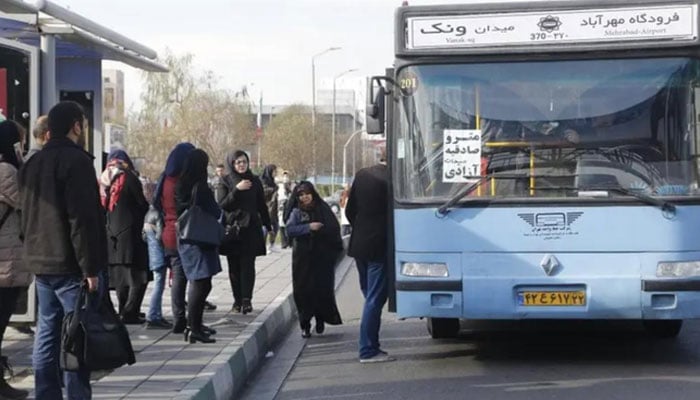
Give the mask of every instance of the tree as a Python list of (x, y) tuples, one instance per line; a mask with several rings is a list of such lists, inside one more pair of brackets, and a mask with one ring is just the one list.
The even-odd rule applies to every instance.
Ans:
[[(280, 168), (287, 170), (292, 176), (301, 179), (311, 176), (313, 172), (313, 141), (311, 115), (311, 107), (299, 104), (295, 104), (286, 108), (271, 121), (266, 130), (262, 143), (262, 158), (269, 164), (275, 164)], [(317, 164), (319, 172), (329, 169), (323, 166), (329, 166), (331, 156), (330, 151), (331, 147), (330, 128), (326, 123), (317, 119), (316, 130)]]
[(245, 88), (239, 94), (218, 88), (218, 78), (211, 72), (197, 72), (193, 65), (193, 58), (190, 54), (179, 56), (167, 52), (164, 62), (171, 72), (165, 73), (147, 73), (142, 97), (143, 107), (129, 116), (129, 131), (127, 141), (127, 149), (133, 158), (145, 160), (140, 173), (155, 180), (164, 168), (168, 154), (177, 143), (189, 142), (209, 153), (212, 166), (223, 161), (227, 152), (235, 148), (249, 145), (254, 139), (254, 120)]

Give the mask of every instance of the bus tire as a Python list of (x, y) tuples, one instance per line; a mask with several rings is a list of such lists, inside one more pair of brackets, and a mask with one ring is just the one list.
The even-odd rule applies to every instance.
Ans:
[(643, 320), (643, 325), (646, 331), (651, 335), (657, 338), (675, 338), (679, 334), (683, 324), (683, 320)]
[(455, 318), (427, 318), (427, 328), (430, 335), (433, 339), (453, 338), (457, 337), (459, 333), (460, 327), (459, 319)]

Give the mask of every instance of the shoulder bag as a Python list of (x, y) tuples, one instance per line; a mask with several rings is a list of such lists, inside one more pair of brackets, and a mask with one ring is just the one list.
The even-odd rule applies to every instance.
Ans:
[(200, 206), (196, 204), (196, 197), (199, 184), (195, 184), (192, 193), (189, 207), (177, 220), (178, 239), (200, 245), (219, 246), (224, 236), (224, 228), (217, 218), (203, 210)]

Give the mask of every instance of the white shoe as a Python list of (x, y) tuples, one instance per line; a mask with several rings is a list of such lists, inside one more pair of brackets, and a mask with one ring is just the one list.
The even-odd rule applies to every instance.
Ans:
[(396, 359), (388, 354), (388, 353), (381, 351), (380, 352), (380, 353), (370, 358), (360, 358), (360, 363), (378, 363), (395, 361)]

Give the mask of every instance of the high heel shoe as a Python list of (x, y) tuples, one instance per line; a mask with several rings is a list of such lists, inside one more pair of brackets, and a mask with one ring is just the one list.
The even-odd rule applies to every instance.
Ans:
[(246, 314), (250, 313), (253, 309), (251, 304), (250, 299), (243, 299), (241, 310), (241, 313), (245, 315)]
[(209, 336), (217, 334), (217, 331), (214, 329), (208, 326), (204, 325), (202, 325), (202, 332), (207, 335)]
[(217, 341), (216, 340), (207, 335), (203, 332), (191, 331), (189, 335), (189, 344), (193, 344), (197, 342), (206, 343), (214, 343)]
[(324, 332), (325, 328), (325, 324), (323, 320), (317, 320), (316, 323), (315, 330), (317, 334), (321, 334)]
[(191, 331), (190, 328), (184, 328), (183, 332), (184, 334), (184, 340), (185, 342), (189, 342), (190, 338)]

